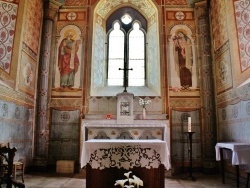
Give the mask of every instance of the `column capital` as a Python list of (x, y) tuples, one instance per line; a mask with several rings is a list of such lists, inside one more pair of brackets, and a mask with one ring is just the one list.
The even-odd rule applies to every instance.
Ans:
[(54, 20), (54, 18), (55, 16), (62, 4), (54, 0), (44, 0), (44, 18), (47, 19)]

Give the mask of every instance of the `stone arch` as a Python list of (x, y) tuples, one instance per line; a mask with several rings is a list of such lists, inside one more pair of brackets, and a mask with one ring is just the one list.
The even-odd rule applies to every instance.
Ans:
[[(107, 91), (104, 89), (106, 86), (106, 77), (105, 68), (106, 64), (105, 60), (106, 41), (106, 33), (105, 24), (107, 19), (109, 15), (118, 9), (125, 6), (133, 8), (141, 13), (146, 18), (148, 22), (147, 43), (147, 60), (146, 64), (150, 64), (145, 72), (149, 73), (146, 75), (147, 79), (147, 87), (143, 88), (148, 92), (141, 92), (141, 95), (156, 96), (161, 96), (160, 61), (159, 22), (158, 19), (158, 10), (153, 1), (149, 0), (128, 0), (125, 2), (121, 0), (115, 2), (111, 1), (101, 0), (95, 7), (93, 13), (93, 25), (92, 46), (91, 69), (91, 89), (90, 95), (95, 96), (99, 95), (106, 96), (107, 92), (101, 93), (99, 91)], [(114, 87), (112, 88), (113, 92), (112, 95), (114, 96), (123, 90), (117, 89)], [(139, 94), (133, 93), (138, 96)]]

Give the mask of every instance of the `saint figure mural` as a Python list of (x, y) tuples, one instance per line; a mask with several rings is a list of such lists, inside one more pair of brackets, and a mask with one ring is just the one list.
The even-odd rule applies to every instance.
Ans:
[(186, 34), (182, 31), (177, 31), (175, 36), (173, 37), (174, 47), (174, 54), (175, 68), (180, 79), (180, 83), (182, 91), (183, 90), (190, 90), (190, 88), (192, 85), (192, 72), (193, 60), (192, 45), (191, 41)]
[(77, 53), (79, 48), (80, 40), (74, 40), (76, 33), (74, 30), (67, 30), (65, 33), (65, 37), (61, 42), (59, 46), (58, 57), (58, 66), (60, 74), (60, 90), (61, 90), (65, 91), (66, 89), (73, 90), (74, 83), (75, 79), (75, 75), (78, 70), (79, 66), (79, 59)]

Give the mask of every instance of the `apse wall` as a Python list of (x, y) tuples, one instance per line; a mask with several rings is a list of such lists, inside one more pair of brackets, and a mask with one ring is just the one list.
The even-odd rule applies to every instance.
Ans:
[(224, 1), (212, 0), (210, 8), (211, 30), (213, 38), (213, 46), (212, 50), (213, 54), (213, 60), (215, 80), (215, 95), (217, 110), (217, 130), (218, 136), (217, 141), (219, 142), (223, 141), (246, 142), (250, 141), (249, 135), (250, 129), (250, 86), (247, 82), (250, 74), (250, 66), (248, 62), (250, 61), (249, 46), (250, 39), (246, 34), (249, 29), (249, 25), (246, 19), (250, 9), (249, 1), (243, 0), (236, 0)]

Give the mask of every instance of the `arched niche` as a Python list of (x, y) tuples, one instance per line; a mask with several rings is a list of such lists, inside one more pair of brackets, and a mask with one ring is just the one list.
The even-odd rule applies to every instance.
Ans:
[(132, 93), (136, 96), (161, 96), (160, 61), (160, 51), (159, 32), (159, 28), (158, 11), (156, 7), (152, 1), (148, 0), (140, 0), (136, 2), (132, 0), (115, 2), (109, 2), (102, 0), (96, 6), (93, 13), (93, 31), (92, 46), (91, 69), (91, 83), (90, 96), (116, 96), (116, 94), (123, 91), (123, 87), (113, 86), (107, 86), (106, 81), (107, 77), (106, 50), (106, 22), (109, 17), (113, 12), (122, 7), (130, 7), (141, 13), (145, 17), (147, 21), (147, 32), (146, 39), (147, 37), (146, 54), (146, 86), (136, 87), (128, 87), (127, 90)]

